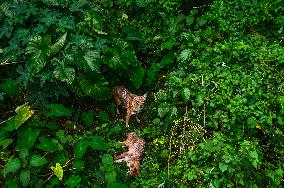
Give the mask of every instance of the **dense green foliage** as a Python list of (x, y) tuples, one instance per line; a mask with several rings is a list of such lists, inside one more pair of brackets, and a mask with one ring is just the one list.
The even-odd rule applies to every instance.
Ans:
[[(0, 167), (0, 187), (177, 187), (283, 187), (284, 161), (284, 49), (283, 44), (284, 8), (282, 0), (262, 0), (258, 1), (234, 0), (197, 1), (191, 0), (176, 1), (136, 0), (101, 0), (5, 0), (0, 3)], [(111, 88), (116, 85), (124, 85), (136, 94), (148, 93), (148, 97), (142, 113), (142, 121), (139, 125), (134, 119), (130, 121), (130, 130), (125, 128), (124, 122), (114, 120), (115, 107), (111, 95)], [(147, 141), (146, 152), (142, 162), (140, 175), (135, 179), (128, 178), (126, 164), (113, 162), (114, 153), (124, 151), (121, 143), (129, 131), (134, 131)]]

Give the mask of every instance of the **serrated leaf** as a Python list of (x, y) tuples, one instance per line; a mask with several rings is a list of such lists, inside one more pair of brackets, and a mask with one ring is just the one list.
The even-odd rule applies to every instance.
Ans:
[(108, 145), (106, 144), (102, 138), (102, 137), (97, 136), (93, 136), (91, 141), (89, 141), (89, 146), (94, 149), (97, 150), (104, 150), (108, 149)]
[(61, 181), (62, 181), (63, 175), (63, 170), (62, 166), (58, 163), (57, 162), (55, 167), (52, 166), (51, 169), (53, 171), (54, 175), (56, 175), (57, 178)]
[(15, 158), (11, 160), (5, 165), (5, 166), (2, 171), (4, 176), (6, 176), (8, 173), (15, 172), (19, 169), (20, 169), (21, 165), (21, 162), (19, 158)]
[(55, 69), (53, 73), (55, 77), (56, 78), (61, 81), (64, 82), (69, 83), (67, 84), (72, 84), (73, 80), (74, 82), (75, 76), (75, 69), (71, 67), (67, 67), (63, 65), (58, 65)]
[(183, 98), (184, 102), (188, 102), (190, 98), (191, 93), (189, 89), (190, 88), (183, 88), (181, 93)]
[(36, 145), (36, 148), (40, 149), (47, 152), (51, 152), (51, 153), (61, 149), (62, 147), (63, 146), (58, 143), (58, 140), (54, 139), (47, 139), (43, 137), (41, 137), (39, 138), (40, 142), (40, 143)]
[(21, 132), (19, 132), (19, 137), (16, 148), (18, 150), (22, 150), (20, 149), (25, 148), (30, 149), (34, 144), (40, 132), (40, 130), (36, 129), (27, 128), (25, 131)]
[(20, 174), (20, 181), (23, 186), (24, 187), (28, 186), (28, 185), (30, 181), (30, 171), (28, 170), (26, 171), (22, 171)]
[(227, 170), (228, 166), (228, 165), (223, 163), (219, 163), (219, 169), (223, 172), (225, 172)]
[(176, 45), (176, 39), (175, 38), (171, 38), (165, 42), (161, 44), (161, 50), (167, 49), (171, 49), (172, 47), (172, 46)]
[(48, 162), (45, 158), (38, 155), (33, 155), (30, 160), (30, 165), (36, 167), (38, 167), (44, 165)]
[(49, 52), (49, 56), (52, 56), (59, 52), (63, 47), (66, 41), (67, 33), (66, 33), (60, 37), (55, 44), (53, 44), (50, 48)]
[(65, 107), (61, 104), (50, 104), (46, 107), (49, 109), (49, 112), (45, 113), (49, 116), (70, 116), (72, 115), (72, 111), (69, 109)]
[(258, 159), (258, 153), (256, 151), (253, 151), (249, 152), (249, 154), (252, 158), (257, 159)]
[(67, 186), (72, 188), (76, 186), (80, 183), (81, 179), (81, 177), (77, 176), (72, 176), (65, 182), (65, 186), (66, 184)]
[(75, 147), (74, 152), (76, 158), (78, 159), (82, 158), (85, 153), (88, 146), (89, 146), (89, 142), (85, 140), (82, 140), (78, 142)]
[(190, 49), (187, 49), (183, 50), (180, 54), (178, 58), (179, 61), (183, 62), (189, 60), (189, 58), (190, 58), (192, 54), (192, 50)]
[(168, 113), (170, 109), (170, 107), (169, 109), (170, 105), (166, 103), (161, 103), (158, 108), (158, 116), (162, 118), (162, 117)]
[(6, 140), (2, 140), (1, 139), (0, 144), (2, 147), (2, 149), (4, 149), (8, 146), (13, 142), (13, 139), (4, 139)]

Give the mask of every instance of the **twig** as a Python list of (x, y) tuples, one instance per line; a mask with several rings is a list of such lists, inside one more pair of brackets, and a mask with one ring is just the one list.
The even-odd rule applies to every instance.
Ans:
[(17, 62), (9, 61), (9, 59), (7, 59), (2, 63), (0, 63), (0, 66), (9, 65), (14, 64), (18, 64), (22, 62)]
[[(204, 120), (204, 129), (206, 124), (206, 120), (205, 107), (205, 99), (204, 101), (204, 110), (203, 108), (204, 112), (204, 118), (203, 116)], [(203, 74), (202, 77), (202, 85), (204, 88), (204, 83)]]

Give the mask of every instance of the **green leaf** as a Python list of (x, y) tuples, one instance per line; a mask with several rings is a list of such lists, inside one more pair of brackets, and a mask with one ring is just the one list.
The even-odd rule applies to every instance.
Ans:
[(200, 105), (204, 104), (204, 95), (203, 94), (199, 94), (197, 97), (197, 101), (196, 101), (198, 106), (202, 106)]
[(228, 165), (223, 163), (219, 163), (219, 169), (223, 172), (225, 172), (227, 170), (228, 166)]
[(74, 152), (75, 158), (79, 159), (82, 158), (85, 153), (88, 146), (89, 146), (89, 142), (85, 140), (82, 140), (78, 142), (75, 147)]
[(184, 62), (188, 60), (190, 59), (188, 58), (190, 58), (192, 54), (192, 50), (190, 49), (186, 49), (182, 51), (178, 58), (179, 61)]
[(19, 137), (16, 148), (18, 150), (22, 150), (20, 149), (25, 148), (30, 149), (34, 144), (40, 132), (40, 130), (39, 129), (35, 129), (27, 128), (27, 129), (21, 132), (19, 132)]
[(38, 167), (44, 165), (48, 162), (45, 158), (38, 155), (33, 155), (30, 160), (30, 165), (36, 167)]
[(111, 183), (116, 182), (116, 177), (117, 175), (115, 171), (113, 170), (111, 171), (110, 171), (105, 174), (105, 178), (108, 183)]
[(67, 138), (65, 134), (64, 130), (58, 130), (56, 133), (57, 138), (59, 138), (60, 142), (64, 144), (65, 143), (67, 142)]
[(109, 154), (104, 154), (102, 158), (102, 164), (101, 169), (106, 172), (109, 172), (113, 170), (114, 169), (113, 160), (112, 156)]
[(189, 101), (191, 93), (189, 89), (190, 88), (183, 88), (181, 93), (184, 101), (185, 102), (187, 103)]
[(161, 44), (161, 50), (168, 49), (170, 50), (175, 44), (176, 46), (176, 39), (175, 38), (171, 38), (165, 42)]
[(9, 78), (5, 80), (6, 81), (1, 84), (0, 85), (0, 89), (2, 89), (5, 93), (10, 94), (16, 94), (18, 91), (17, 81), (16, 81), (12, 79)]
[(82, 114), (82, 118), (84, 123), (89, 126), (92, 124), (93, 120), (93, 113), (89, 111), (90, 112), (83, 112)]
[(119, 183), (111, 183), (109, 184), (108, 184), (107, 188), (127, 188), (129, 187), (125, 184)]
[(258, 153), (256, 151), (253, 151), (249, 152), (249, 154), (252, 158), (257, 159), (258, 159)]
[(83, 171), (84, 169), (84, 161), (82, 160), (75, 160), (73, 164), (73, 168), (75, 168), (80, 171)]
[(107, 112), (103, 111), (100, 111), (99, 114), (99, 116), (98, 116), (100, 120), (104, 121), (105, 122), (109, 121), (109, 117)]
[(40, 142), (40, 143), (36, 145), (37, 148), (47, 152), (51, 152), (51, 153), (56, 151), (62, 149), (62, 145), (58, 143), (58, 140), (54, 139), (47, 139), (43, 137), (41, 137), (39, 138)]
[(77, 176), (72, 176), (65, 182), (65, 186), (66, 185), (69, 187), (73, 187), (77, 186), (80, 182), (81, 181), (81, 177)]
[(2, 140), (1, 139), (0, 144), (4, 150), (7, 146), (9, 146), (13, 141), (13, 139), (4, 139), (6, 140)]
[(65, 107), (61, 104), (49, 104), (48, 106), (49, 112), (45, 113), (49, 116), (70, 116), (72, 115), (72, 111), (69, 109)]
[(174, 55), (169, 54), (165, 56), (164, 56), (161, 61), (159, 65), (162, 67), (165, 67), (166, 66), (174, 63), (175, 57)]
[(51, 36), (49, 35), (43, 36), (37, 35), (30, 39), (30, 40), (27, 46), (26, 51), (26, 55), (30, 56), (30, 57), (27, 62), (27, 69), (34, 75), (35, 75), (41, 71), (46, 65), (47, 64), (47, 60), (46, 60), (49, 53), (50, 46), (51, 40)]
[(66, 41), (66, 39), (67, 33), (66, 33), (60, 37), (55, 44), (53, 44), (50, 48), (49, 52), (49, 56), (52, 56), (59, 52), (63, 47)]
[(108, 145), (103, 141), (102, 137), (97, 136), (93, 136), (91, 141), (89, 141), (89, 146), (96, 150), (104, 150), (108, 149)]
[(53, 73), (55, 77), (56, 78), (61, 81), (71, 85), (75, 78), (75, 69), (71, 67), (67, 67), (63, 65), (58, 65), (55, 69)]
[(8, 175), (6, 174), (13, 172), (11, 173), (18, 171), (16, 170), (20, 169), (21, 165), (21, 162), (19, 158), (15, 158), (11, 160), (5, 165), (5, 166), (2, 171), (4, 176)]
[(100, 72), (100, 62), (99, 60), (101, 59), (100, 55), (97, 51), (93, 50), (88, 50), (90, 51), (87, 51), (83, 57), (85, 61), (84, 62), (83, 61), (85, 70), (92, 71)]
[(93, 82), (89, 80), (84, 79), (80, 79), (79, 83), (79, 87), (83, 90), (86, 95), (93, 97), (96, 99), (101, 100), (106, 99), (111, 97), (111, 92), (108, 85), (108, 83), (101, 75), (97, 78), (96, 82)]
[(62, 181), (63, 175), (63, 170), (62, 166), (58, 163), (56, 163), (56, 167), (53, 167), (52, 165), (51, 170), (53, 171), (54, 175), (56, 175), (57, 178), (61, 181)]
[(170, 109), (170, 105), (166, 103), (161, 103), (158, 108), (158, 114), (161, 118), (168, 113)]
[(22, 171), (20, 174), (20, 181), (23, 186), (23, 187), (27, 187), (30, 181), (30, 171), (28, 170), (26, 171)]

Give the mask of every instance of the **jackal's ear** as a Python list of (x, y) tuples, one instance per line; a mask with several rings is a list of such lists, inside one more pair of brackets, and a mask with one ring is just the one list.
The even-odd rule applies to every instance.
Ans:
[(143, 97), (147, 98), (147, 94), (146, 92), (143, 96)]

